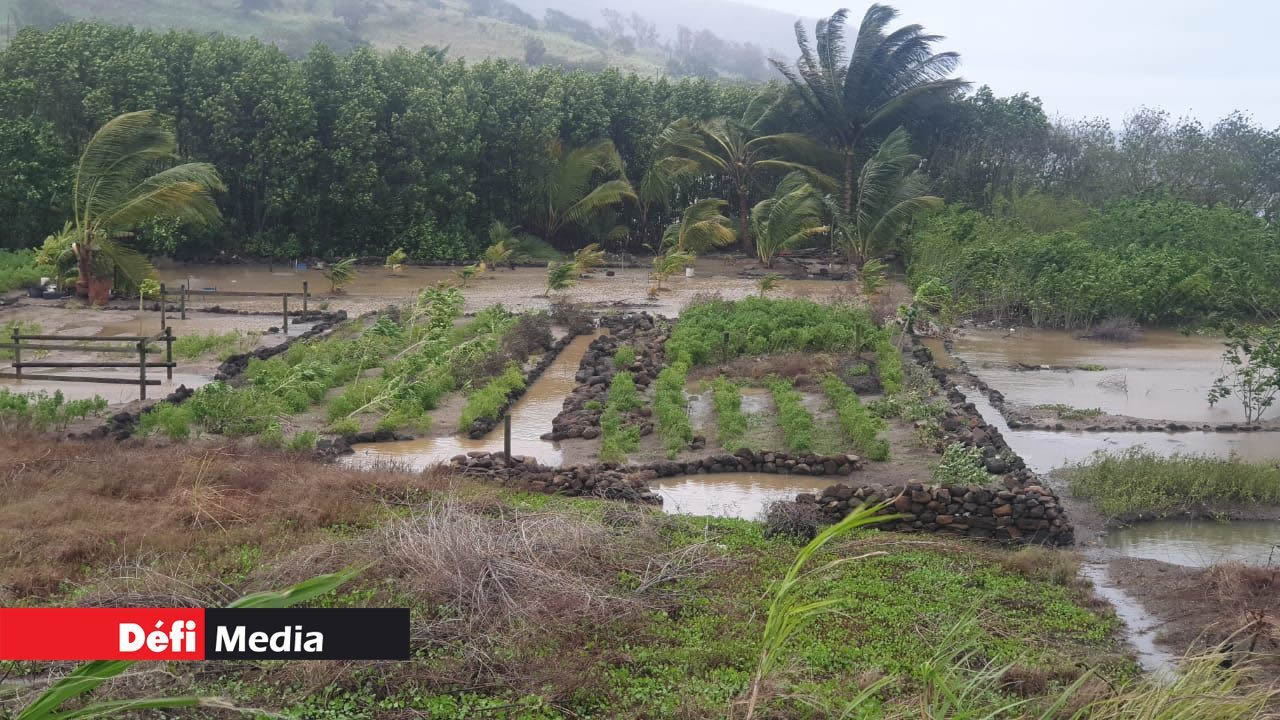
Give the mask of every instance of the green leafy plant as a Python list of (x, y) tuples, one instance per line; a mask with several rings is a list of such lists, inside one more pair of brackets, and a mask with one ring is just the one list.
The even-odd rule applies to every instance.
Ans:
[(824, 223), (824, 207), (820, 194), (808, 183), (805, 175), (797, 172), (787, 176), (778, 185), (773, 196), (757, 204), (751, 211), (751, 225), (755, 240), (757, 256), (766, 267), (772, 267), (777, 254), (810, 238), (830, 232), (830, 227)]
[(673, 274), (680, 272), (694, 263), (696, 259), (695, 255), (672, 247), (655, 256), (652, 263), (653, 270), (652, 274), (655, 284), (655, 289), (660, 291), (664, 282)]
[(1210, 407), (1233, 396), (1239, 399), (1243, 407), (1246, 422), (1256, 422), (1271, 407), (1280, 388), (1280, 326), (1262, 327), (1249, 327), (1232, 324), (1225, 329), (1224, 351), (1222, 357), (1225, 373), (1215, 380), (1208, 394)]
[(601, 440), (600, 459), (605, 462), (620, 462), (625, 460), (627, 454), (636, 450), (639, 440), (639, 428), (625, 424), (625, 414), (642, 406), (642, 400), (635, 384), (633, 376), (628, 372), (617, 372), (611, 382), (604, 411), (601, 420)]
[(398, 248), (385, 258), (384, 266), (388, 272), (394, 274), (400, 274), (404, 263), (408, 258), (408, 254), (402, 248)]
[(6, 388), (0, 388), (0, 428), (6, 429), (16, 426), (26, 426), (38, 431), (45, 431), (49, 429), (64, 429), (69, 422), (102, 413), (107, 408), (107, 401), (98, 395), (88, 399), (67, 401), (60, 390), (51, 395), (44, 391), (33, 393), (15, 393)]
[[(855, 509), (839, 522), (826, 528), (800, 550), (784, 577), (771, 588), (771, 595), (756, 668), (750, 687), (746, 705), (746, 718), (750, 719), (754, 717), (761, 689), (783, 659), (783, 652), (790, 639), (804, 626), (824, 614), (833, 612), (840, 600), (835, 598), (813, 601), (805, 598), (804, 587), (844, 564), (887, 554), (883, 552), (866, 553), (856, 556), (833, 559), (814, 569), (807, 569), (808, 564), (831, 541), (864, 527), (896, 519), (901, 516), (880, 514), (888, 505), (883, 503), (878, 505), (865, 505)], [(859, 705), (865, 698), (854, 703)]]
[(795, 390), (790, 380), (773, 377), (766, 379), (765, 384), (770, 390), (778, 411), (778, 422), (782, 429), (786, 445), (792, 450), (798, 452), (810, 452), (813, 448), (814, 426), (813, 416), (805, 406), (802, 395)]
[(354, 280), (356, 275), (355, 258), (348, 258), (341, 261), (327, 265), (322, 271), (322, 276), (330, 282), (330, 293), (339, 293)]
[(904, 383), (904, 374), (901, 353), (889, 338), (882, 334), (876, 342), (875, 347), (878, 375), (886, 395), (891, 395), (901, 391)]
[(465, 289), (468, 285), (470, 280), (479, 272), (480, 266), (475, 264), (464, 266), (454, 273), (460, 279), (460, 286)]
[(602, 266), (605, 262), (605, 253), (597, 243), (592, 243), (574, 252), (574, 257), (573, 264), (577, 271), (581, 273), (589, 273), (598, 267)]
[(572, 286), (576, 278), (577, 267), (575, 263), (567, 262), (549, 262), (546, 279), (546, 291), (543, 297), (548, 297), (551, 292), (564, 290)]
[(747, 419), (741, 408), (742, 398), (740, 388), (734, 383), (723, 377), (717, 377), (712, 384), (712, 405), (717, 424), (717, 438), (722, 448), (733, 450), (740, 448), (747, 429)]
[(676, 362), (661, 371), (655, 381), (653, 398), (654, 410), (658, 420), (657, 426), (669, 458), (674, 458), (689, 445), (693, 438), (693, 433), (687, 410), (687, 403), (684, 388), (689, 366), (682, 362)]
[(622, 345), (616, 350), (613, 360), (614, 367), (621, 370), (629, 368), (636, 362), (637, 356), (634, 348), (629, 345)]
[(155, 299), (159, 298), (161, 287), (160, 283), (156, 280), (152, 278), (145, 278), (138, 284), (139, 296), (143, 299)]
[(760, 296), (762, 299), (770, 292), (778, 288), (781, 279), (780, 275), (772, 273), (763, 277), (756, 283), (759, 290)]
[[(16, 714), (15, 720), (72, 720), (76, 718), (100, 717), (139, 711), (199, 707), (234, 709), (227, 701), (213, 697), (189, 696), (142, 699), (83, 701), (101, 685), (125, 672), (134, 662), (117, 660), (84, 662), (55, 682), (39, 696)], [(331, 592), (358, 575), (360, 570), (350, 569), (337, 573), (317, 576), (281, 591), (268, 591), (249, 594), (229, 604), (227, 608), (284, 608), (307, 602)], [(75, 709), (63, 709), (74, 702)]]
[(868, 297), (875, 297), (883, 287), (886, 281), (887, 264), (875, 257), (866, 261), (862, 266), (859, 272), (859, 278), (864, 294)]
[(705, 365), (743, 355), (794, 351), (807, 352), (831, 351), (857, 353), (869, 348), (867, 343), (880, 334), (865, 311), (848, 305), (825, 305), (806, 300), (749, 297), (738, 301), (714, 299), (692, 303), (683, 310), (666, 344), (667, 357), (682, 359), (692, 365)]
[(316, 443), (318, 439), (318, 434), (316, 431), (308, 430), (296, 434), (290, 438), (285, 442), (284, 447), (289, 450), (295, 452), (309, 452), (315, 449)]
[(836, 412), (839, 423), (846, 436), (851, 440), (855, 449), (862, 455), (872, 460), (881, 461), (888, 459), (889, 453), (889, 443), (878, 435), (887, 426), (883, 420), (872, 413), (870, 409), (863, 405), (855, 393), (839, 378), (834, 375), (829, 375), (822, 380), (823, 389)]
[(663, 235), (662, 247), (695, 254), (705, 252), (711, 249), (731, 245), (736, 239), (736, 234), (729, 219), (722, 214), (722, 210), (728, 204), (723, 200), (711, 198), (696, 201), (683, 211), (680, 219), (668, 226)]
[(459, 418), (459, 428), (470, 429), (474, 422), (479, 419), (496, 420), (508, 403), (510, 394), (514, 391), (525, 387), (523, 373), (518, 365), (511, 362), (503, 372), (480, 389), (470, 394)]
[(958, 443), (952, 443), (945, 448), (940, 464), (934, 470), (933, 479), (936, 484), (945, 486), (964, 485), (981, 485), (987, 482), (988, 477), (983, 464), (983, 454), (979, 448)]

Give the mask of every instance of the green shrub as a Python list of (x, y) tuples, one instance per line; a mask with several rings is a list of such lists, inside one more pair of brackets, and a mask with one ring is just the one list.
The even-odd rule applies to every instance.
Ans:
[(1138, 447), (1121, 453), (1100, 454), (1066, 470), (1072, 493), (1095, 504), (1108, 519), (1176, 516), (1199, 508), (1240, 503), (1280, 506), (1280, 469), (1271, 464), (1250, 463), (1239, 460), (1197, 455), (1176, 455), (1164, 457)]
[(613, 359), (614, 368), (621, 369), (629, 368), (636, 362), (636, 351), (629, 345), (623, 345), (617, 349)]
[(812, 415), (804, 405), (802, 394), (795, 390), (790, 380), (772, 377), (765, 381), (772, 394), (778, 413), (778, 421), (783, 431), (784, 439), (789, 449), (796, 452), (811, 452), (813, 447), (814, 423)]
[(684, 386), (689, 367), (684, 362), (678, 362), (661, 371), (655, 381), (654, 406), (658, 421), (657, 425), (669, 458), (674, 458), (683, 450), (687, 448), (693, 437), (692, 429), (686, 407), (686, 398), (684, 392)]
[(642, 407), (642, 400), (637, 389), (632, 375), (628, 372), (618, 372), (613, 377), (608, 394), (604, 412), (601, 418), (601, 442), (600, 459), (606, 462), (621, 462), (625, 460), (626, 454), (637, 450), (639, 439), (639, 428), (626, 425), (624, 421), (624, 413)]
[(482, 418), (496, 421), (507, 404), (509, 396), (512, 392), (525, 386), (523, 375), (519, 366), (511, 362), (503, 373), (478, 390), (470, 394), (460, 416), (459, 427), (464, 430), (470, 428), (475, 421)]
[[(33, 322), (24, 322), (16, 320), (10, 320), (0, 325), (0, 344), (12, 344), (13, 340), (12, 336), (15, 330), (20, 334), (25, 334), (29, 335), (40, 334), (41, 326)], [(0, 348), (0, 360), (12, 360), (14, 356), (13, 350), (6, 348)]]
[(878, 375), (886, 395), (892, 395), (903, 389), (904, 376), (901, 353), (885, 333), (880, 335), (876, 342), (875, 347)]
[(288, 450), (296, 452), (307, 452), (314, 450), (318, 437), (315, 431), (308, 430), (296, 434), (285, 443), (285, 446)]
[(840, 426), (846, 436), (851, 440), (856, 451), (860, 454), (872, 460), (883, 461), (889, 457), (889, 443), (878, 435), (886, 426), (884, 421), (872, 413), (870, 409), (862, 404), (857, 396), (844, 382), (834, 375), (828, 375), (822, 382), (823, 389), (836, 412)]
[(731, 450), (739, 449), (747, 428), (747, 420), (741, 409), (742, 399), (740, 389), (736, 384), (723, 377), (717, 377), (712, 385), (712, 403), (717, 422), (718, 441), (723, 448)]
[(945, 449), (940, 463), (934, 471), (933, 480), (935, 484), (946, 486), (967, 485), (982, 485), (987, 483), (989, 478), (983, 463), (983, 454), (979, 448), (958, 443), (953, 443)]
[(159, 433), (173, 440), (183, 440), (189, 438), (191, 431), (192, 413), (190, 409), (184, 405), (175, 405), (165, 402), (153, 406), (152, 410), (142, 415), (139, 424), (139, 433), (145, 435)]
[(13, 251), (0, 250), (0, 292), (7, 292), (11, 290), (36, 286), (41, 277), (56, 275), (53, 267), (37, 265), (34, 251), (26, 249)]
[(178, 337), (173, 344), (174, 356), (180, 359), (194, 359), (212, 351), (217, 350), (221, 359), (223, 355), (229, 355), (244, 342), (248, 340), (247, 336), (238, 331), (233, 330), (225, 333), (221, 333), (186, 335)]
[(607, 397), (607, 407), (612, 407), (622, 411), (630, 411), (642, 407), (642, 400), (634, 381), (633, 375), (628, 372), (619, 372), (614, 375)]

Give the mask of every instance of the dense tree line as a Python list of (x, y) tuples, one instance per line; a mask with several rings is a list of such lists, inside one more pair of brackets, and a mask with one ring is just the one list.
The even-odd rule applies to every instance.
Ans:
[[(654, 138), (674, 119), (740, 116), (757, 89), (698, 80), (649, 79), (610, 70), (594, 74), (527, 68), (501, 60), (468, 65), (431, 49), (380, 54), (362, 48), (340, 57), (320, 45), (302, 60), (291, 60), (275, 47), (260, 42), (186, 32), (158, 33), (84, 22), (41, 32), (24, 29), (0, 55), (0, 194), (0, 213), (11, 220), (0, 228), (0, 247), (34, 246), (70, 216), (69, 184), (76, 157), (97, 128), (120, 113), (151, 108), (173, 119), (181, 157), (215, 165), (228, 188), (219, 201), (225, 221), (216, 229), (196, 233), (168, 221), (151, 223), (138, 234), (145, 251), (191, 256), (224, 250), (274, 256), (385, 254), (400, 246), (418, 261), (475, 258), (488, 243), (484, 235), (492, 219), (523, 223), (558, 144), (576, 148), (603, 139), (613, 140), (627, 172), (639, 174), (650, 164)], [(569, 246), (586, 239), (572, 234), (562, 240)]]

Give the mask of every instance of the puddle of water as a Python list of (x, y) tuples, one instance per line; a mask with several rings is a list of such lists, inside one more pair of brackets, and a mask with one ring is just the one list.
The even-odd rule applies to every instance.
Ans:
[[(138, 385), (24, 380), (20, 382), (7, 378), (0, 381), (0, 386), (14, 393), (37, 393), (43, 391), (51, 395), (60, 390), (67, 400), (89, 399), (100, 395), (110, 404), (122, 404), (140, 399)], [(210, 377), (197, 374), (175, 372), (172, 381), (166, 380), (163, 368), (148, 368), (148, 379), (161, 379), (161, 385), (147, 387), (147, 399), (161, 399), (183, 385), (194, 390), (212, 381)], [(31, 368), (28, 372), (44, 374), (70, 374), (81, 376), (137, 379), (138, 373), (137, 369), (97, 368), (88, 368), (69, 370), (39, 369)]]
[(774, 500), (794, 500), (796, 494), (807, 492), (817, 493), (822, 489), (800, 476), (761, 473), (724, 473), (666, 478), (651, 483), (652, 489), (663, 497), (663, 510), (668, 513), (733, 517), (745, 519), (761, 519), (767, 505)]
[(1109, 581), (1107, 565), (1098, 563), (1086, 563), (1081, 565), (1081, 573), (1093, 582), (1095, 593), (1110, 602), (1119, 618), (1125, 623), (1128, 631), (1128, 640), (1137, 653), (1139, 663), (1143, 669), (1163, 678), (1172, 678), (1176, 665), (1176, 660), (1172, 654), (1160, 649), (1155, 642), (1160, 626), (1158, 619), (1151, 617), (1137, 600)]
[(970, 402), (976, 406), (986, 421), (1000, 430), (1012, 449), (1023, 458), (1029, 468), (1041, 474), (1072, 464), (1087, 460), (1096, 451), (1114, 452), (1140, 446), (1161, 455), (1184, 454), (1204, 454), (1222, 457), (1234, 455), (1245, 461), (1266, 461), (1280, 458), (1280, 445), (1272, 433), (1237, 433), (1193, 432), (1179, 433), (1149, 432), (1059, 432), (1032, 430), (1010, 430), (1002, 415), (990, 404), (985, 395), (972, 388), (961, 388)]
[(1232, 562), (1263, 566), (1280, 564), (1280, 523), (1263, 521), (1238, 521), (1227, 523), (1200, 521), (1154, 521), (1107, 532), (1104, 541), (1106, 546), (1125, 556), (1159, 561), (1191, 567), (1208, 567), (1219, 563)]
[[(1002, 393), (1010, 402), (1022, 405), (1064, 403), (1083, 408), (1100, 408), (1107, 413), (1154, 419), (1169, 419), (1190, 423), (1216, 424), (1242, 421), (1244, 414), (1239, 400), (1228, 399), (1211, 408), (1206, 400), (1209, 388), (1222, 369), (1220, 338), (1186, 336), (1171, 330), (1147, 330), (1139, 342), (1115, 343), (1076, 339), (1065, 331), (1019, 330), (1010, 336), (1007, 331), (969, 331), (955, 341), (956, 355), (966, 361), (973, 372)], [(1078, 367), (1091, 364), (1106, 367), (1104, 371), (1022, 371), (1010, 369), (1017, 364)]]
[[(509, 411), (512, 417), (512, 453), (536, 458), (539, 463), (553, 467), (561, 464), (562, 454), (559, 444), (542, 440), (541, 435), (551, 430), (553, 420), (562, 408), (565, 397), (575, 388), (577, 368), (596, 334), (577, 336)], [(411, 441), (354, 445), (355, 454), (350, 461), (363, 466), (379, 461), (393, 461), (419, 470), (434, 464), (445, 463), (454, 456), (471, 451), (500, 451), (504, 448), (503, 427), (500, 423), (487, 437), (475, 441), (464, 435), (421, 438)]]

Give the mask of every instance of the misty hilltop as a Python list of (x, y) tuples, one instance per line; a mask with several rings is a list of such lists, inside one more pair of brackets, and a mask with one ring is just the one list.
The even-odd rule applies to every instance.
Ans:
[(535, 65), (554, 65), (592, 70), (613, 67), (649, 75), (691, 76), (752, 81), (771, 77), (767, 57), (793, 55), (795, 15), (724, 0), (702, 0), (690, 3), (659, 0), (638, 6), (621, 2), (611, 6), (583, 0), (285, 0), (0, 0), (7, 21), (4, 41), (21, 26), (49, 27), (64, 22), (90, 19), (154, 29), (189, 29), (256, 38), (275, 44), (292, 56), (301, 56), (319, 42), (340, 53), (362, 45), (380, 49), (432, 47), (446, 49), (451, 56), (475, 60), (503, 58)]

